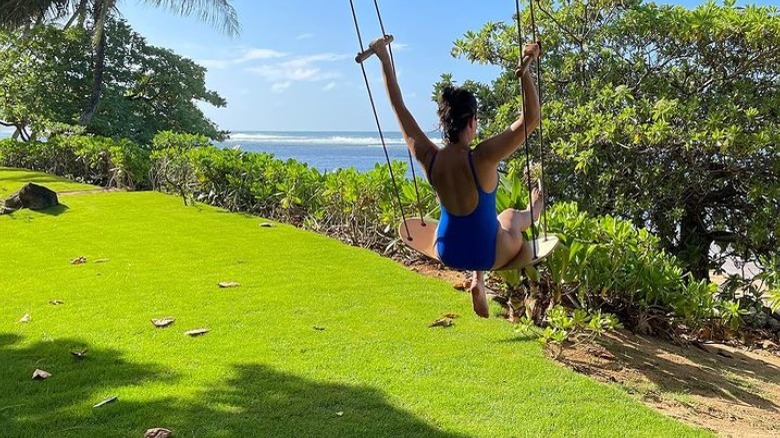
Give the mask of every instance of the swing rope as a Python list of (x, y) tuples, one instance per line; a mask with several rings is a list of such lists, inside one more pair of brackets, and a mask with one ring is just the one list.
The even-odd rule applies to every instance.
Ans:
[[(546, 205), (546, 193), (544, 181), (545, 175), (544, 156), (543, 117), (542, 110), (543, 92), (541, 80), (542, 73), (540, 56), (536, 58), (537, 88), (540, 102), (539, 109), (540, 114), (538, 131), (539, 135), (540, 176), (543, 193), (541, 194), (545, 207)], [(538, 29), (535, 18), (534, 7), (534, 0), (529, 0), (533, 41), (538, 43), (537, 34)], [(545, 241), (548, 237), (547, 232), (547, 208), (543, 208), (543, 214), (542, 225)], [(533, 210), (531, 213), (533, 219)], [(541, 44), (540, 49), (541, 52)]]
[[(420, 218), (423, 224), (425, 224), (424, 214), (422, 208), (416, 175), (414, 162), (412, 157), (411, 150), (407, 148), (409, 163), (412, 174), (418, 210)], [(374, 0), (374, 4), (381, 32), (383, 36), (388, 35), (385, 29), (378, 4), (378, 0)], [(392, 45), (388, 45), (389, 53), (394, 76), (396, 73), (393, 53), (392, 50)]]
[[(532, 201), (532, 186), (531, 179), (530, 156), (530, 149), (528, 143), (528, 137), (527, 126), (524, 120), (523, 126), (524, 132), (524, 148), (526, 160), (526, 165), (527, 181), (529, 196), (529, 201)], [(523, 50), (523, 41), (520, 10), (519, 0), (515, 0), (516, 12), (516, 24), (518, 37), (519, 53), (519, 58), (522, 62)], [(537, 259), (536, 231), (533, 225), (533, 219), (534, 215), (533, 206), (533, 202), (529, 202), (529, 206), (531, 217), (531, 226), (530, 226), (532, 237), (533, 258)], [(521, 93), (523, 114), (525, 119), (526, 109), (526, 96), (524, 88), (522, 76), (525, 72), (519, 71), (519, 78)]]
[[(380, 139), (384, 152), (387, 164), (393, 185), (399, 209), (407, 232), (412, 240), (411, 234), (409, 234), (409, 229), (406, 223), (406, 218), (401, 200), (399, 191), (391, 164), (389, 155), (381, 126), (376, 108), (367, 73), (364, 64), (360, 62), (361, 69), (375, 120)], [(350, 4), (354, 23), (360, 48), (360, 53), (366, 52), (362, 38), (354, 5), (354, 1), (350, 0)]]

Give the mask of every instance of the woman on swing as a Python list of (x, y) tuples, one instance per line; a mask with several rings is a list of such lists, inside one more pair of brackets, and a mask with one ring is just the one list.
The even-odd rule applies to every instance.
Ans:
[[(451, 268), (474, 271), (470, 289), (475, 313), (481, 317), (490, 317), (484, 282), (484, 271), (504, 267), (518, 255), (524, 242), (522, 233), (538, 219), (543, 207), (543, 198), (538, 189), (534, 189), (531, 199), (532, 208), (524, 210), (508, 209), (496, 216), (496, 194), (499, 181), (498, 164), (518, 149), (526, 140), (526, 136), (538, 126), (541, 117), (539, 98), (531, 74), (526, 70), (520, 78), (525, 91), (524, 113), (503, 132), (479, 143), (472, 150), (471, 145), (477, 133), (477, 101), (473, 94), (463, 88), (446, 86), (438, 100), (438, 113), (443, 133), (444, 147), (440, 149), (428, 138), (405, 106), (387, 47), (388, 40), (380, 37), (369, 45), (381, 61), (384, 80), (392, 107), (397, 117), (407, 146), (426, 171), (428, 179), (440, 201), (441, 215), (436, 234), (436, 251), (441, 261)], [(539, 58), (540, 52), (538, 44), (525, 44), (522, 57)]]

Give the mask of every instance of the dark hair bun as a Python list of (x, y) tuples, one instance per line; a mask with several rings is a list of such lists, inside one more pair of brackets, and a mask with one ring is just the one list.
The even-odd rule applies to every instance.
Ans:
[(449, 143), (457, 143), (460, 139), (460, 134), (466, 127), (469, 121), (477, 112), (477, 101), (473, 94), (466, 89), (448, 84), (443, 88), (438, 101), (438, 112), (444, 140)]

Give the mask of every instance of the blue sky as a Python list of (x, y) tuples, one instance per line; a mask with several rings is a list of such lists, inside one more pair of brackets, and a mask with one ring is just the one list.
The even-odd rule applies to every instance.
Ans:
[[(169, 48), (207, 67), (207, 87), (217, 91), (228, 100), (228, 108), (203, 107), (206, 114), (223, 128), (234, 131), (249, 130), (301, 131), (376, 130), (359, 66), (353, 61), (358, 45), (348, 0), (290, 0), (280, 1), (234, 0), (242, 27), (241, 35), (236, 38), (225, 37), (196, 19), (185, 18), (130, 0), (124, 0), (119, 4), (124, 18), (153, 44)], [(432, 85), (443, 72), (453, 72), (456, 79), (490, 80), (498, 73), (494, 67), (473, 65), (450, 57), (452, 42), (466, 31), (479, 29), (486, 21), (511, 21), (514, 8), (514, 1), (476, 0), (388, 0), (380, 2), (385, 27), (397, 38), (394, 50), (399, 79), (407, 104), (424, 129), (436, 129), (435, 105), (430, 100)], [(384, 130), (397, 130), (381, 81), (377, 61), (373, 59), (366, 63)], [(365, 42), (380, 35), (372, 0), (355, 0)], [(694, 0), (677, 0), (677, 5), (694, 6), (702, 2)], [(757, 4), (769, 4), (775, 0), (753, 0)]]

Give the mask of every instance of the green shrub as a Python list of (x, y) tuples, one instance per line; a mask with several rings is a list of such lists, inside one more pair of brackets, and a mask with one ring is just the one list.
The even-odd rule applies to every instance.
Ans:
[(133, 189), (148, 187), (149, 158), (147, 152), (137, 145), (127, 140), (115, 140), (107, 138), (81, 135), (51, 137), (47, 142), (22, 142), (9, 139), (0, 140), (0, 164), (5, 166), (32, 169), (67, 177), (71, 179), (101, 186)]

